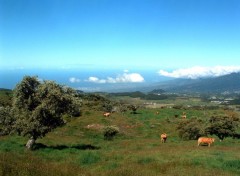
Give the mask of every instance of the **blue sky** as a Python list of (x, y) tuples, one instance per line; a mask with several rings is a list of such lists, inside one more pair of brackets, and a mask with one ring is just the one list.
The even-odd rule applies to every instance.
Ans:
[(139, 69), (148, 69), (161, 74), (161, 70), (170, 74), (169, 70), (176, 70), (200, 67), (233, 66), (240, 66), (240, 0), (0, 0), (0, 69), (66, 69), (90, 68), (93, 69), (105, 69), (110, 68), (134, 70)]

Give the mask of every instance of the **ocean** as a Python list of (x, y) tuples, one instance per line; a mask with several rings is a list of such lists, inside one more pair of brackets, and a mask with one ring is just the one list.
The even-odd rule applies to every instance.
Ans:
[[(66, 85), (75, 89), (81, 90), (87, 92), (97, 92), (101, 91), (112, 92), (131, 91), (136, 90), (141, 87), (147, 86), (147, 85), (168, 80), (170, 78), (163, 77), (158, 75), (157, 70), (138, 70), (136, 69), (132, 71), (126, 71), (115, 69), (107, 69), (101, 68), (103, 69), (10, 69), (0, 70), (0, 88), (14, 89), (17, 83), (19, 83), (25, 75), (32, 76), (37, 76), (41, 80), (51, 80), (63, 85)], [(128, 80), (112, 83), (106, 80), (112, 79), (115, 80), (123, 79), (123, 75), (129, 75), (133, 73), (137, 73), (145, 80), (141, 82), (132, 82), (132, 80)], [(88, 77), (94, 77), (100, 80), (97, 82), (90, 82)]]

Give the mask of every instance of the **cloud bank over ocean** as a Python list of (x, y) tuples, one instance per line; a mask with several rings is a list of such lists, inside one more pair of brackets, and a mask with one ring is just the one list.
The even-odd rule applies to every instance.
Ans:
[(195, 66), (195, 67), (180, 69), (174, 70), (171, 72), (166, 71), (164, 70), (160, 70), (158, 73), (159, 75), (168, 77), (177, 78), (189, 78), (194, 79), (206, 77), (214, 77), (226, 75), (228, 74), (240, 72), (240, 66), (219, 66), (209, 67)]
[(93, 76), (88, 78), (87, 82), (98, 83), (139, 83), (144, 82), (144, 78), (138, 73), (126, 73), (126, 72), (122, 74), (117, 76), (116, 78), (108, 77), (105, 79), (100, 79), (97, 77), (93, 77)]
[(40, 81), (45, 80), (52, 80), (57, 82), (61, 84), (70, 86), (74, 88), (82, 88), (86, 87), (88, 91), (88, 89), (100, 90), (108, 86), (109, 89), (117, 88), (121, 86), (124, 87), (144, 85), (166, 81), (170, 80), (174, 78), (190, 78), (192, 79), (208, 77), (214, 77), (240, 72), (240, 66), (236, 65), (237, 66), (223, 66), (205, 67), (197, 66), (186, 68), (180, 68), (170, 71), (164, 68), (160, 69), (152, 70), (154, 69), (144, 70), (139, 69), (137, 70), (121, 69), (117, 70), (113, 69), (109, 70), (105, 69), (72, 69), (66, 70), (58, 69), (52, 70), (54, 69), (16, 69), (0, 70), (0, 74), (2, 79), (0, 79), (0, 84), (2, 88), (6, 88), (13, 89), (19, 81), (20, 82), (25, 75), (34, 76), (38, 76)]

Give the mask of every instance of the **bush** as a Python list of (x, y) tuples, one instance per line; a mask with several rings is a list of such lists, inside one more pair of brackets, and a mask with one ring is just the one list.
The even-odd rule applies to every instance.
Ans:
[(103, 135), (104, 133), (104, 139), (107, 140), (112, 140), (114, 136), (116, 136), (119, 132), (119, 128), (115, 126), (107, 126), (102, 130), (104, 130)]
[(203, 121), (199, 119), (195, 118), (193, 118), (191, 119), (182, 121), (177, 127), (177, 129), (179, 133), (179, 137), (186, 140), (195, 140), (199, 138), (199, 137), (204, 135)]

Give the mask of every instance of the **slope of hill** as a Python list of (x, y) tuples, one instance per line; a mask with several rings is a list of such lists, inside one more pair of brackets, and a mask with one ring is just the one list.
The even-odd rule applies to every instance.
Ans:
[(165, 90), (169, 92), (191, 93), (193, 92), (206, 93), (214, 93), (227, 91), (232, 92), (236, 91), (240, 91), (240, 73), (233, 73), (231, 74), (213, 78), (211, 78), (191, 79), (179, 79), (173, 80), (166, 82), (158, 84), (160, 85), (153, 86), (153, 90), (157, 87)]
[[(0, 138), (0, 175), (18, 176), (73, 176), (77, 175), (96, 176), (104, 176), (108, 175), (115, 176), (141, 176), (172, 175), (185, 176), (190, 174), (197, 176), (207, 175), (232, 176), (236, 176), (240, 174), (239, 165), (240, 147), (238, 139), (228, 138), (221, 142), (217, 140), (210, 148), (206, 146), (197, 146), (197, 140), (182, 140), (179, 136), (176, 128), (178, 124), (188, 119), (177, 118), (174, 116), (182, 114), (183, 110), (170, 108), (159, 109), (159, 114), (156, 114), (156, 109), (139, 109), (137, 114), (134, 114), (129, 111), (123, 113), (114, 113), (109, 117), (104, 117), (101, 112), (90, 108), (83, 112), (82, 116), (71, 120), (66, 125), (51, 132), (41, 139), (37, 140), (36, 150), (30, 152), (24, 149), (27, 138), (21, 137), (14, 135), (5, 136)], [(184, 110), (189, 118), (196, 117), (203, 120), (214, 113), (222, 114), (223, 111), (209, 110), (205, 111), (199, 110)], [(110, 125), (117, 126), (121, 132), (112, 140), (108, 141), (103, 138), (103, 127)], [(169, 135), (166, 143), (161, 143), (159, 135), (164, 131)]]

